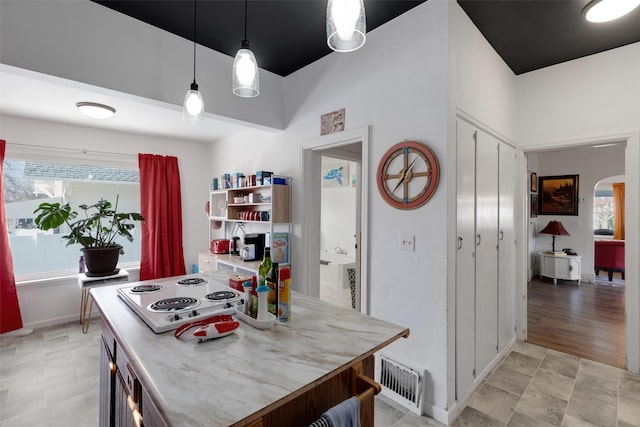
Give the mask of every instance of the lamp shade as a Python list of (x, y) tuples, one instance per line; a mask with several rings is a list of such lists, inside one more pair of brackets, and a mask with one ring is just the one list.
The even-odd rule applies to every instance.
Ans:
[(250, 49), (248, 40), (243, 40), (241, 47), (238, 51), (235, 58), (233, 68), (233, 93), (240, 97), (254, 97), (259, 95), (259, 75), (257, 63), (254, 54)]
[(203, 119), (204, 105), (202, 96), (198, 89), (198, 85), (194, 81), (190, 87), (185, 96), (183, 107), (183, 119), (193, 123), (201, 122)]
[(564, 235), (568, 236), (570, 235), (564, 227), (560, 221), (550, 221), (545, 228), (544, 228), (539, 232), (543, 234), (548, 234), (556, 236)]
[(366, 42), (366, 21), (364, 4), (363, 0), (328, 0), (326, 16), (326, 23), (327, 43), (329, 47), (335, 51), (342, 52), (348, 52), (353, 51), (361, 47)]
[(555, 240), (556, 236), (568, 236), (570, 235), (563, 226), (561, 222), (552, 220), (548, 223), (546, 227), (539, 232), (543, 234), (548, 234), (552, 235), (552, 252), (556, 254), (555, 245)]

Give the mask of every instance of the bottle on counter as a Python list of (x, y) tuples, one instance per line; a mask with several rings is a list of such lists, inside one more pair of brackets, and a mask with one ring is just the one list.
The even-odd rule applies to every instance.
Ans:
[(279, 268), (278, 275), (278, 313), (277, 317), (280, 322), (285, 322), (289, 320), (291, 313), (290, 290), (291, 274), (289, 266), (283, 266)]
[(258, 286), (266, 285), (266, 276), (270, 270), (272, 265), (270, 254), (270, 247), (264, 247), (264, 255), (262, 263), (258, 266)]
[(79, 259), (79, 273), (85, 273), (85, 263), (84, 256), (81, 255)]
[(255, 275), (252, 278), (250, 302), (251, 306), (250, 316), (254, 318), (257, 318), (258, 303), (257, 284), (257, 279)]
[(272, 263), (272, 267), (267, 274), (266, 279), (266, 285), (269, 289), (268, 298), (268, 311), (273, 314), (277, 317), (278, 313), (278, 263)]
[(268, 300), (269, 289), (266, 285), (262, 285), (258, 286), (256, 290), (258, 295), (257, 313), (256, 320), (262, 321), (269, 320), (268, 311)]
[(243, 311), (245, 315), (251, 316), (251, 311), (252, 307), (251, 300), (252, 280), (248, 280), (243, 283), (244, 297), (244, 309)]

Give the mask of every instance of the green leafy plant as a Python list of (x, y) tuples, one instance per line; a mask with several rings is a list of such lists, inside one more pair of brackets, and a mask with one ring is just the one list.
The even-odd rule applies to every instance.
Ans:
[[(41, 203), (33, 214), (38, 214), (35, 220), (36, 225), (43, 230), (55, 229), (65, 224), (70, 228), (69, 234), (60, 237), (67, 242), (67, 246), (74, 244), (79, 244), (86, 248), (103, 248), (117, 246), (116, 238), (122, 236), (132, 243), (133, 237), (130, 231), (135, 227), (135, 221), (145, 221), (140, 213), (117, 213), (118, 198), (116, 198), (116, 204), (114, 208), (108, 200), (100, 199), (97, 203), (90, 205), (83, 204), (78, 206), (83, 213), (78, 220), (78, 212), (72, 211), (69, 204), (51, 203)], [(120, 254), (125, 253), (121, 247)]]

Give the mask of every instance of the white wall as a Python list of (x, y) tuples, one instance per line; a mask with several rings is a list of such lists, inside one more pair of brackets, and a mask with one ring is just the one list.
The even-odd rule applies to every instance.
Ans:
[(535, 154), (529, 154), (528, 159), (536, 158), (537, 169), (528, 168), (540, 176), (567, 175), (579, 175), (578, 183), (579, 191), (578, 216), (539, 215), (531, 220), (535, 228), (535, 249), (539, 251), (551, 250), (551, 236), (537, 233), (552, 220), (560, 221), (571, 236), (557, 236), (556, 241), (556, 251), (565, 248), (573, 248), (581, 257), (581, 269), (582, 280), (594, 282), (594, 264), (593, 223), (594, 193), (595, 185), (603, 178), (624, 174), (625, 149), (623, 145), (598, 148), (586, 147), (564, 150), (543, 152)]
[(327, 166), (344, 163), (349, 164), (349, 173), (345, 173), (342, 179), (348, 181), (350, 185), (337, 187), (322, 187), (321, 192), (322, 203), (321, 210), (321, 233), (320, 252), (326, 252), (335, 253), (337, 247), (346, 250), (351, 256), (355, 256), (355, 240), (354, 236), (356, 231), (356, 188), (351, 185), (351, 180), (356, 172), (356, 163), (334, 158), (322, 156), (322, 165)]
[(638, 101), (640, 97), (640, 86), (637, 81), (640, 70), (640, 42), (615, 49), (523, 74), (517, 77), (517, 140), (524, 146), (539, 146), (546, 142), (573, 141), (583, 139), (591, 139), (605, 135), (640, 130), (640, 117), (638, 113)]

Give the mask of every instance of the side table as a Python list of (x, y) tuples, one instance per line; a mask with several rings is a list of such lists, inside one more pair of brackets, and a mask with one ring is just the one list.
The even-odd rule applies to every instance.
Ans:
[(540, 276), (552, 278), (554, 285), (557, 285), (557, 280), (576, 280), (579, 287), (581, 278), (581, 256), (564, 255), (560, 256), (542, 252), (544, 253), (539, 253), (540, 269)]
[[(93, 301), (93, 297), (89, 302), (90, 295), (89, 290), (94, 287), (114, 284), (120, 282), (127, 282), (129, 274), (126, 270), (120, 269), (117, 274), (99, 277), (90, 277), (83, 273), (78, 274), (78, 284), (82, 291), (80, 311), (80, 322), (82, 326), (83, 333), (87, 333), (90, 324)], [(87, 307), (89, 307), (89, 311), (87, 316)]]

